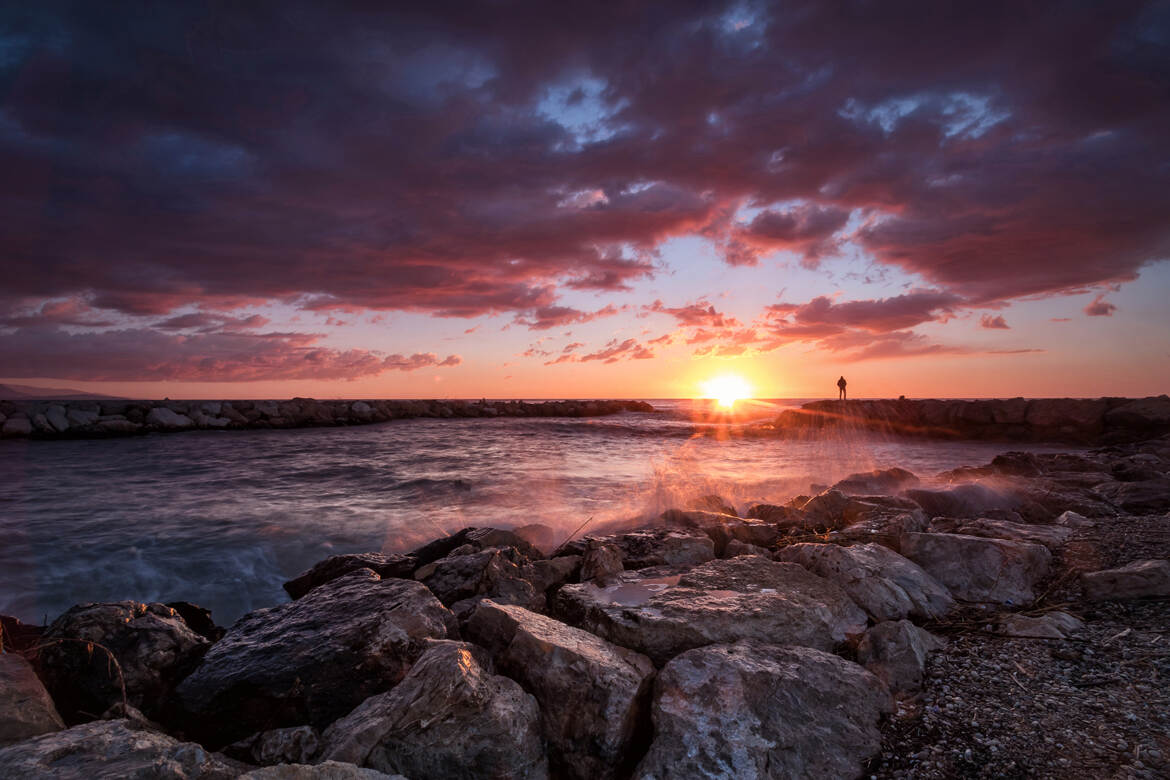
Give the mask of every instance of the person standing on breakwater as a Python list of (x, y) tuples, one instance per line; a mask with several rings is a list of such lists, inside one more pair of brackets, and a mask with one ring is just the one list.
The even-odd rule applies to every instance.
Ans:
[(839, 400), (846, 400), (846, 391), (847, 383), (844, 377), (842, 376), (838, 379), (837, 385), (839, 389)]

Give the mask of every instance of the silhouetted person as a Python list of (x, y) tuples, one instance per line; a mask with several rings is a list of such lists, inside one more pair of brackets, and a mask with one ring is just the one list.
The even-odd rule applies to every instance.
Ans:
[(839, 389), (839, 400), (846, 400), (847, 395), (846, 392), (847, 383), (844, 377), (842, 376), (838, 379), (837, 385)]

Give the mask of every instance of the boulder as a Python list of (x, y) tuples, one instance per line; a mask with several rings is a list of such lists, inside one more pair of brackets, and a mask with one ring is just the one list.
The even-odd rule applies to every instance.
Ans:
[(723, 552), (723, 558), (733, 558), (742, 555), (753, 555), (768, 558), (772, 558), (772, 551), (763, 547), (739, 541), (738, 539), (732, 539), (728, 543)]
[(1150, 597), (1170, 597), (1170, 560), (1155, 560), (1134, 561), (1121, 567), (1082, 574), (1081, 581), (1085, 596), (1090, 601), (1130, 599)]
[(709, 534), (667, 529), (655, 529), (622, 534), (606, 538), (620, 549), (625, 569), (637, 569), (664, 565), (673, 566), (689, 566), (715, 559), (715, 544)]
[(124, 680), (127, 702), (152, 719), (166, 719), (172, 707), (171, 696), (177, 683), (193, 669), (210, 645), (207, 639), (190, 629), (177, 611), (162, 604), (125, 601), (113, 603), (93, 603), (74, 606), (54, 621), (44, 634), (37, 662), (43, 679), (66, 723), (76, 723), (96, 718), (114, 705), (122, 703), (122, 684)]
[(826, 490), (808, 500), (801, 508), (806, 520), (807, 527), (823, 530), (838, 529), (850, 524), (845, 517), (845, 509), (850, 504), (851, 498), (841, 491), (835, 490)]
[(949, 589), (955, 599), (968, 602), (995, 603), (1020, 606), (1030, 604), (1034, 599), (1033, 586), (1047, 575), (1052, 555), (1044, 546), (1030, 543), (943, 533), (912, 533), (903, 536), (900, 547), (903, 555), (916, 563)]
[(874, 544), (861, 544), (845, 547), (839, 545), (802, 543), (789, 546), (779, 551), (775, 559), (800, 564), (815, 574), (837, 583), (876, 622), (902, 619), (908, 617), (924, 620), (940, 618), (953, 608), (955, 602), (945, 587), (915, 563), (882, 545)]
[(1083, 621), (1065, 612), (1053, 611), (1037, 617), (1032, 617), (1019, 614), (1012, 614), (1005, 617), (999, 622), (999, 633), (1005, 636), (1015, 637), (1065, 639), (1083, 627)]
[(314, 588), (338, 578), (353, 571), (364, 568), (371, 569), (383, 578), (397, 578), (408, 579), (412, 577), (417, 562), (413, 557), (401, 555), (389, 555), (381, 553), (352, 554), (334, 555), (319, 562), (295, 578), (284, 583), (283, 588), (293, 600), (299, 599)]
[(500, 670), (517, 681), (540, 703), (544, 735), (549, 747), (550, 768), (554, 775), (575, 778), (612, 778), (628, 772), (629, 750), (645, 709), (654, 673), (653, 663), (641, 654), (612, 644), (596, 636), (519, 607), (485, 601), (480, 604), (466, 628), (472, 639), (490, 649)]
[(687, 572), (664, 576), (656, 570), (623, 573), (616, 582), (604, 588), (588, 583), (564, 586), (557, 594), (555, 611), (569, 622), (617, 644), (643, 652), (659, 664), (690, 648), (749, 639), (813, 647), (828, 650), (865, 630), (866, 616), (839, 586), (793, 563), (779, 563), (756, 556), (742, 556), (730, 559), (710, 561)]
[(100, 414), (95, 411), (71, 408), (66, 411), (66, 418), (72, 426), (86, 426), (94, 424), (98, 421)]
[(398, 579), (383, 579), (370, 569), (360, 569), (320, 586), (296, 601), (249, 613), (236, 622), (210, 650), (197, 669), (178, 686), (178, 693), (191, 716), (190, 730), (210, 744), (225, 744), (263, 730), (308, 724), (321, 729), (369, 697), (397, 685), (422, 650), (426, 639), (458, 636), (454, 617), (422, 583)]
[(730, 502), (720, 496), (713, 494), (709, 494), (700, 497), (690, 502), (690, 508), (695, 509), (719, 513), (731, 516), (736, 516), (737, 512)]
[(409, 780), (401, 775), (390, 775), (371, 769), (358, 767), (351, 764), (333, 761), (327, 761), (317, 765), (297, 764), (284, 764), (256, 769), (241, 775), (239, 780)]
[(911, 693), (921, 689), (928, 654), (944, 647), (946, 643), (907, 620), (898, 620), (878, 624), (867, 631), (858, 646), (858, 661), (867, 669), (884, 682), (892, 693)]
[(1095, 524), (1093, 520), (1070, 510), (1064, 512), (1053, 521), (1054, 525), (1074, 530), (1080, 528), (1091, 527)]
[(615, 544), (598, 539), (585, 539), (585, 548), (581, 560), (580, 581), (589, 581), (598, 580), (600, 584), (605, 584), (611, 576), (624, 570), (622, 550)]
[(410, 553), (420, 567), (445, 557), (464, 545), (471, 545), (474, 550), (480, 550), (490, 547), (512, 547), (531, 560), (543, 558), (543, 554), (533, 545), (519, 535), (512, 531), (487, 527), (467, 527), (448, 536), (434, 540)]
[(46, 733), (62, 729), (66, 726), (57, 711), (51, 698), (29, 662), (17, 653), (0, 653), (0, 747)]
[(190, 417), (176, 412), (167, 407), (161, 406), (156, 406), (149, 411), (145, 419), (145, 424), (167, 430), (176, 430), (194, 427), (194, 422)]
[(830, 538), (834, 543), (845, 544), (876, 543), (898, 552), (901, 539), (904, 534), (926, 531), (930, 524), (921, 510), (912, 513), (874, 513), (837, 531), (830, 532)]
[(1064, 399), (1035, 399), (1029, 404), (1026, 421), (1031, 426), (1041, 432), (1062, 433), (1077, 438), (1088, 438), (1099, 433), (1103, 427), (1104, 418), (1108, 405), (1106, 399)]
[(930, 517), (943, 516), (966, 518), (985, 516), (992, 510), (1014, 510), (1021, 502), (1014, 497), (979, 483), (968, 483), (945, 489), (911, 489), (904, 492), (906, 496), (921, 506)]
[(673, 778), (845, 778), (859, 775), (863, 762), (880, 749), (879, 717), (893, 709), (891, 699), (882, 682), (861, 667), (830, 654), (807, 648), (745, 642), (739, 644), (710, 646), (685, 652), (663, 667), (655, 686), (653, 708), (654, 740), (633, 776), (642, 780)]
[(512, 532), (544, 553), (549, 554), (563, 541), (564, 533), (559, 533), (554, 529), (546, 525), (538, 523), (534, 523), (513, 528)]
[(534, 561), (522, 566), (522, 576), (530, 582), (537, 593), (545, 593), (550, 590), (561, 586), (579, 575), (582, 563), (582, 557), (575, 555), (564, 555), (553, 558)]
[[(791, 506), (782, 506), (767, 504), (757, 504), (750, 507), (745, 515), (747, 519), (758, 519), (776, 525), (778, 529), (801, 528), (805, 526), (807, 519), (799, 508)], [(802, 505), (809, 499), (805, 497), (798, 504)]]
[(988, 518), (978, 518), (972, 519), (936, 517), (931, 521), (931, 531), (1028, 542), (1042, 545), (1053, 551), (1063, 546), (1073, 534), (1072, 529), (1057, 525), (1043, 525), (1025, 524)]
[(1097, 486), (1095, 492), (1130, 514), (1147, 514), (1158, 513), (1170, 510), (1170, 478), (1163, 477), (1158, 479), (1124, 482), (1112, 482)]
[(37, 780), (48, 777), (64, 780), (90, 780), (94, 778), (171, 778), (186, 780), (232, 780), (240, 776), (247, 767), (206, 750), (198, 744), (182, 742), (128, 720), (108, 720), (91, 722), (31, 739), (0, 749), (0, 775), (8, 780)]
[(892, 468), (884, 470), (876, 469), (872, 471), (853, 474), (837, 482), (831, 488), (847, 495), (862, 495), (893, 494), (919, 483), (919, 479), (912, 473), (904, 469), (898, 468)]
[(0, 428), (0, 436), (13, 438), (18, 437), (26, 437), (31, 435), (33, 431), (33, 422), (26, 417), (9, 417)]
[(70, 422), (62, 405), (55, 404), (49, 406), (46, 410), (45, 415), (50, 425), (59, 433), (65, 432), (70, 426)]
[(164, 604), (179, 615), (190, 629), (212, 642), (218, 641), (225, 634), (225, 629), (215, 623), (210, 610), (186, 601), (177, 601)]
[(225, 748), (224, 753), (232, 757), (252, 764), (271, 765), (286, 763), (308, 763), (320, 750), (320, 733), (311, 726), (298, 726), (288, 728), (274, 729), (258, 733)]
[[(418, 568), (414, 576), (428, 587), (444, 605), (452, 608), (461, 619), (468, 615), (478, 600), (489, 597), (503, 603), (516, 604), (535, 609), (543, 609), (545, 601), (543, 592), (538, 592), (526, 578), (520, 564), (527, 559), (513, 548), (488, 548), (472, 552), (455, 551), (449, 556)], [(475, 548), (469, 544), (463, 548), (469, 551)]]
[(1170, 427), (1170, 397), (1162, 395), (1160, 396), (1133, 400), (1109, 410), (1105, 415), (1105, 422), (1112, 427), (1128, 428), (1147, 433), (1155, 432)]
[(511, 679), (494, 674), (485, 650), (469, 644), (445, 640), (431, 642), (404, 679), (388, 692), (371, 697), (326, 730), (324, 758), (418, 778), (541, 778), (549, 777), (537, 700)]

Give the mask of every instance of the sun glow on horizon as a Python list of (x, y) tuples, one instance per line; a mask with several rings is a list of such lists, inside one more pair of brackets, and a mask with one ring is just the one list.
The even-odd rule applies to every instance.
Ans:
[(713, 398), (720, 407), (731, 409), (737, 401), (751, 397), (751, 387), (743, 378), (735, 375), (721, 375), (708, 380), (702, 383), (701, 387), (704, 397)]

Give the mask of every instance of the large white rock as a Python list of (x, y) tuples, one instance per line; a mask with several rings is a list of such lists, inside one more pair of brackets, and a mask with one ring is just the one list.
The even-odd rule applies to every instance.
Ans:
[(193, 427), (195, 422), (188, 416), (175, 412), (167, 407), (157, 406), (150, 410), (145, 419), (146, 424), (169, 430), (183, 429)]
[(924, 620), (942, 617), (954, 606), (954, 601), (947, 589), (921, 567), (899, 554), (879, 544), (858, 544), (848, 547), (832, 544), (801, 543), (782, 548), (776, 559), (800, 564), (814, 573), (835, 582), (876, 621), (899, 620), (909, 616)]
[(900, 545), (902, 554), (916, 563), (949, 589), (953, 597), (960, 601), (986, 603), (997, 603), (1016, 606), (1029, 604), (1036, 598), (1032, 587), (1047, 575), (1052, 555), (1044, 546), (1030, 543), (943, 533), (911, 533), (903, 536)]
[(606, 588), (587, 583), (565, 585), (557, 594), (556, 612), (569, 622), (617, 644), (645, 653), (660, 664), (686, 650), (708, 644), (733, 642), (747, 639), (806, 646), (827, 650), (865, 631), (867, 616), (838, 585), (795, 564), (774, 562), (757, 556), (742, 556), (731, 559), (710, 561), (683, 574), (664, 575), (654, 570), (621, 573)]
[(880, 749), (879, 718), (892, 710), (892, 701), (883, 683), (861, 667), (830, 654), (807, 648), (745, 642), (732, 645), (714, 645), (688, 651), (672, 660), (660, 672), (655, 687), (653, 708), (654, 740), (633, 776), (642, 780), (665, 780), (669, 778), (734, 778), (742, 780), (804, 778), (847, 778), (857, 776), (865, 760)]
[(416, 778), (437, 777), (472, 780), (485, 776), (500, 780), (548, 778), (548, 771), (541, 731), (540, 711), (536, 699), (513, 680), (493, 674), (485, 650), (463, 642), (433, 641), (402, 681), (390, 691), (369, 698), (349, 714), (333, 723), (325, 733), (322, 757)]

